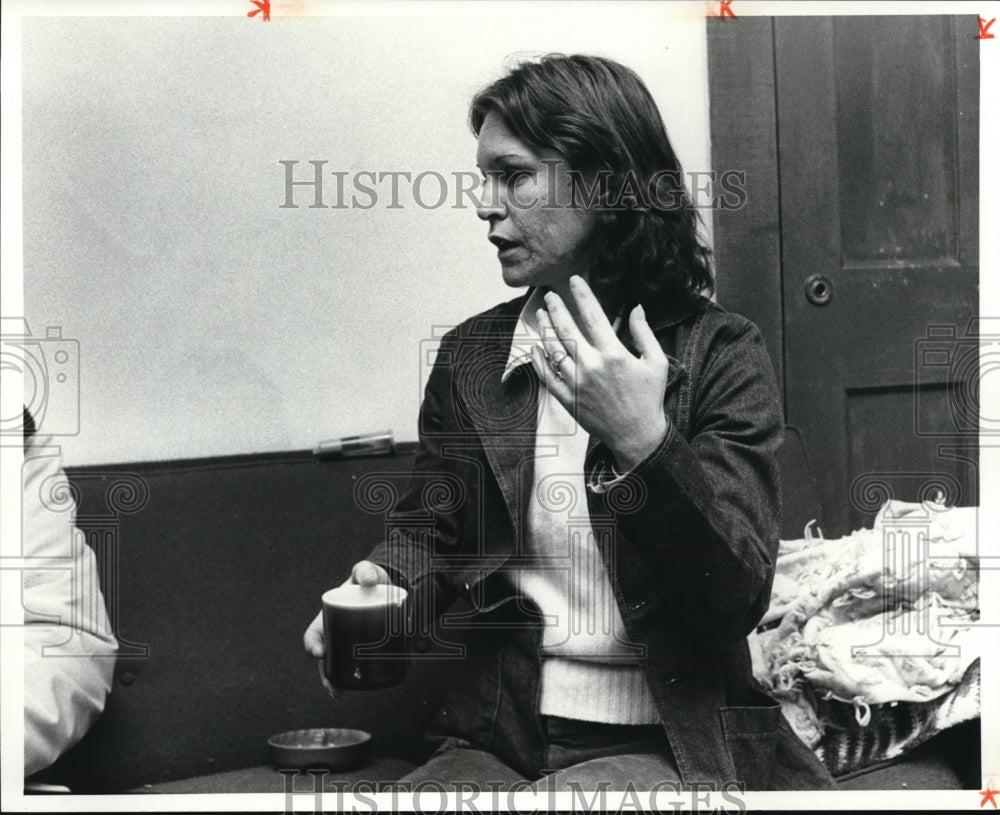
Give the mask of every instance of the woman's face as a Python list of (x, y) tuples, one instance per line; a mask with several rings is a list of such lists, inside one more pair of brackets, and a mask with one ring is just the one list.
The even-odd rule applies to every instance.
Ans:
[(510, 286), (549, 286), (559, 290), (573, 273), (587, 278), (587, 264), (583, 249), (585, 238), (593, 227), (594, 214), (581, 206), (574, 206), (570, 168), (564, 156), (555, 150), (531, 147), (512, 133), (500, 117), (491, 111), (485, 118), (478, 137), (477, 163), (484, 176), (483, 205), (477, 208), (478, 216), (489, 223), (489, 240), (497, 246), (504, 281)]

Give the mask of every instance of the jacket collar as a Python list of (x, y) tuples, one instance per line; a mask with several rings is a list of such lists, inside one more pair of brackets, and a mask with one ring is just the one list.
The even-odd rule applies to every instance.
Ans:
[[(689, 304), (673, 302), (665, 303), (661, 302), (645, 307), (647, 321), (655, 335), (659, 335), (663, 330), (679, 324), (687, 319), (698, 308)], [(618, 334), (624, 345), (631, 351), (635, 350), (634, 342), (629, 329), (627, 315), (623, 315)]]

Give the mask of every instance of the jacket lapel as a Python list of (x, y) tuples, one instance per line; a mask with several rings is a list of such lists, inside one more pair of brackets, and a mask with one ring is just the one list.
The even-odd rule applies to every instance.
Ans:
[(463, 352), (455, 371), (456, 396), (465, 415), (478, 435), (508, 508), (515, 533), (520, 534), (530, 493), (533, 476), (538, 397), (540, 384), (531, 364), (520, 365), (504, 382), (503, 377), (518, 316), (526, 296), (507, 304), (489, 318), (477, 321), (463, 344)]

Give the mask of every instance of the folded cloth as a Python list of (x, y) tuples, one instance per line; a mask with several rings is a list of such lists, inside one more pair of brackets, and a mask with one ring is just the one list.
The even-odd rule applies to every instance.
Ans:
[(949, 508), (935, 502), (911, 503), (888, 501), (881, 509), (871, 530), (859, 530), (837, 541), (808, 536), (798, 541), (781, 541), (770, 607), (751, 643), (755, 675), (782, 704), (786, 717), (807, 744), (818, 749), (827, 726), (816, 701), (839, 701), (853, 706), (856, 720), (862, 727), (871, 720), (871, 705), (925, 703), (948, 696), (964, 681), (977, 658), (971, 625), (978, 617), (978, 555), (975, 508)]

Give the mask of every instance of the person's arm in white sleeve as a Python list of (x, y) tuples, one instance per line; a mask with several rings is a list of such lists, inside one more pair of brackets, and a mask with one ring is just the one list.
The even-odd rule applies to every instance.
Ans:
[(51, 445), (51, 440), (32, 436), (25, 446), (22, 534), (23, 554), (27, 561), (23, 579), (24, 637), (25, 777), (45, 768), (81, 738), (102, 711), (112, 682), (117, 644), (109, 622), (99, 581), (96, 557), (75, 525), (76, 507), (61, 462), (58, 446)]

